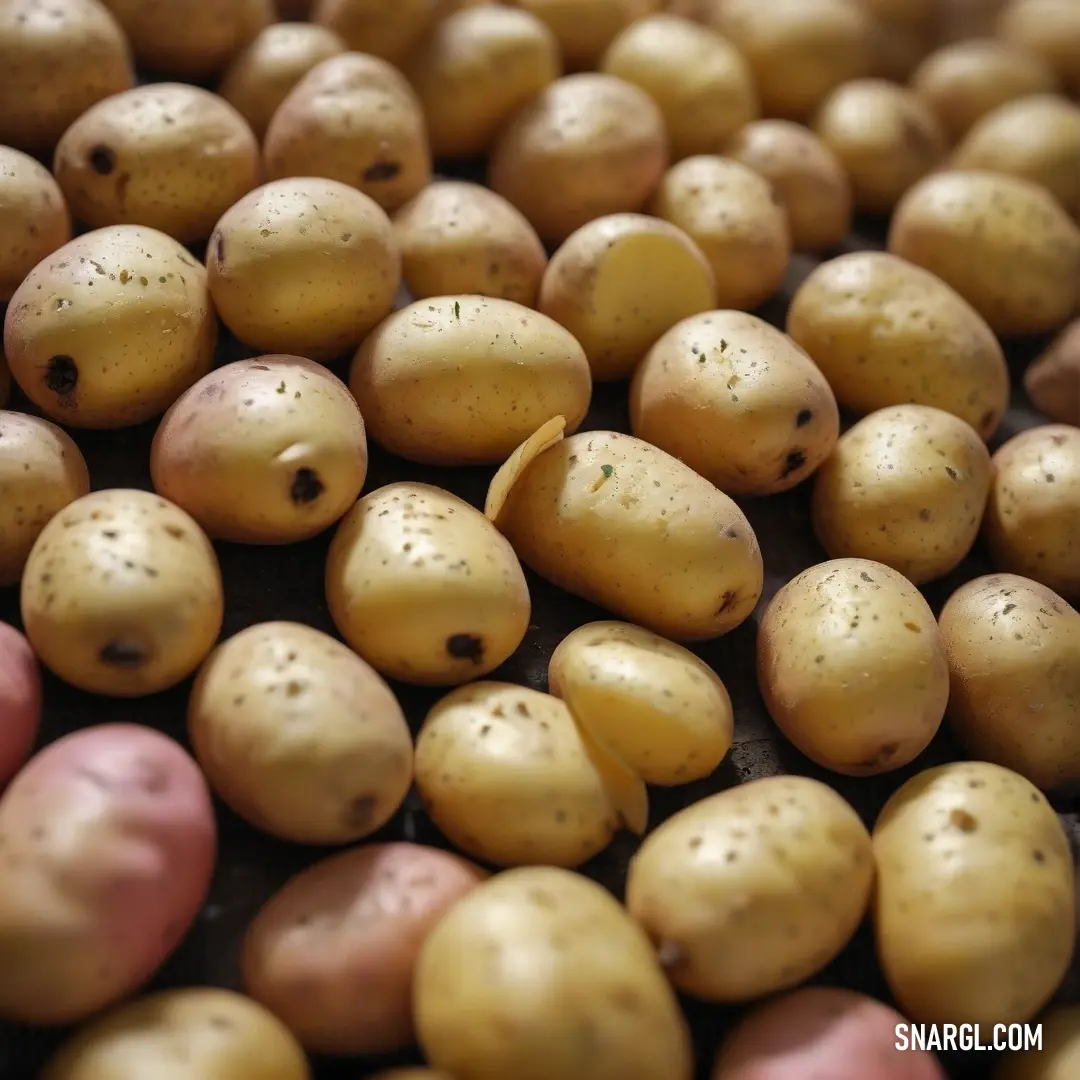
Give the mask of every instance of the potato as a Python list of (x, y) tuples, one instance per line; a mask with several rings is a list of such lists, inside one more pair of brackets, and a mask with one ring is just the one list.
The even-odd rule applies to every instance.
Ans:
[(1069, 965), (1075, 937), (1076, 889), (1069, 843), (1058, 819), (1044, 797), (1024, 778), (996, 764), (960, 761), (931, 768), (906, 781), (885, 804), (872, 831), (877, 875), (874, 914), (878, 959), (890, 989), (902, 1012), (916, 1023), (976, 1023), (984, 1026), (1028, 1022), (1055, 992)]
[(1039, 1047), (1014, 1053), (1001, 1057), (992, 1076), (994, 1080), (1069, 1080), (1080, 1068), (1080, 1007), (1063, 1005), (1052, 1009), (1039, 1017), (1042, 1028), (1042, 1039)]
[(656, 103), (662, 112), (674, 159), (715, 152), (725, 139), (761, 115), (751, 69), (738, 51), (719, 34), (677, 15), (662, 13), (634, 21), (614, 40), (602, 58), (600, 70), (642, 88)]
[(228, 209), (214, 227), (207, 253), (208, 286), (221, 319), (240, 340), (261, 351), (288, 353), (324, 362), (355, 348), (366, 334), (391, 311), (401, 279), (401, 261), (389, 219), (375, 200), (348, 185), (329, 179), (305, 177), (281, 179), (255, 189)]
[(553, 82), (517, 112), (501, 132), (492, 149), (488, 165), (488, 184), (522, 212), (543, 239), (556, 243), (599, 216), (640, 210), (660, 181), (670, 155), (663, 117), (653, 100), (643, 90), (614, 76), (592, 72), (566, 76)]
[(590, 367), (580, 344), (553, 319), (508, 300), (464, 294), (419, 300), (388, 317), (364, 340), (349, 369), (349, 387), (360, 406), (370, 437), (387, 451), (411, 461), (435, 465), (474, 465), (499, 463), (540, 424), (554, 415), (565, 415), (568, 428), (575, 431), (586, 415), (591, 397)]
[(696, 244), (680, 229), (666, 221), (640, 214), (618, 214), (597, 218), (571, 234), (552, 256), (541, 283), (537, 309), (569, 330), (584, 348), (594, 381), (627, 379), (656, 340), (678, 321), (715, 308), (716, 282), (712, 267)]
[(115, 1008), (67, 1039), (50, 1059), (38, 1080), (142, 1080), (151, 1075), (157, 1080), (300, 1080), (309, 1080), (312, 1075), (302, 1049), (291, 1032), (267, 1010), (237, 993), (215, 987), (189, 987), (161, 991)]
[(529, 592), (520, 564), (509, 544), (474, 507), (448, 492), (423, 484), (404, 482), (384, 486), (361, 499), (341, 522), (330, 547), (326, 569), (326, 594), (331, 615), (344, 640), (379, 672), (401, 681), (433, 685), (455, 685), (492, 672), (517, 649), (527, 630), (531, 611)]
[(802, 251), (815, 251), (839, 244), (851, 230), (852, 196), (849, 178), (838, 158), (816, 135), (801, 125), (786, 120), (760, 120), (745, 126), (722, 146), (723, 154), (751, 169), (769, 183), (785, 208), (793, 247)]
[(529, 867), (499, 874), (459, 901), (430, 933), (421, 951), (415, 974), (414, 1005), (420, 1045), (431, 1065), (463, 1080), (504, 1080), (509, 1077), (550, 1080), (589, 1076), (589, 1080), (688, 1080), (694, 1073), (688, 1028), (647, 939), (614, 898), (599, 885), (579, 875), (551, 867)]
[(997, 23), (997, 34), (1006, 41), (1045, 59), (1054, 69), (1071, 94), (1080, 94), (1080, 10), (1072, 0), (1014, 0), (1004, 6)]
[(21, 769), (30, 755), (38, 734), (42, 711), (42, 693), (41, 678), (36, 659), (27, 639), (13, 627), (0, 622), (0, 736), (0, 789)]
[(929, 29), (920, 29), (890, 18), (879, 17), (873, 19), (870, 36), (873, 59), (870, 74), (901, 84), (906, 83), (915, 69), (934, 47), (934, 38)]
[(787, 271), (792, 241), (783, 206), (767, 181), (738, 161), (713, 155), (701, 155), (684, 159), (665, 172), (651, 204), (651, 213), (681, 228), (699, 246), (713, 268), (717, 284), (715, 307), (749, 310), (763, 303), (780, 288)]
[(492, 494), (511, 478), (497, 475), (489, 491), (488, 515), (510, 541), (522, 562), (553, 584), (661, 635), (680, 641), (710, 640), (734, 629), (751, 614), (763, 589), (763, 565), (758, 541), (747, 518), (733, 501), (676, 458), (637, 438), (612, 431), (589, 431), (559, 441), (518, 469), (502, 506), (492, 505)]
[(548, 257), (536, 232), (523, 215), (505, 199), (479, 184), (445, 179), (429, 185), (393, 215), (393, 234), (402, 257), (403, 279), (410, 294), (418, 300), (434, 296), (473, 294), (509, 300), (530, 307), (534, 306)]
[(135, 425), (162, 413), (182, 393), (211, 368), (218, 329), (203, 268), (178, 242), (160, 232), (139, 226), (119, 225), (83, 234), (62, 247), (32, 270), (11, 298), (4, 324), (4, 349), (11, 372), (25, 394), (47, 416), (71, 428), (115, 428)]
[(413, 969), (424, 940), (445, 911), (487, 877), (481, 869), (448, 852), (409, 843), (370, 844), (324, 858), (292, 878), (261, 908), (245, 935), (240, 963), (245, 992), (280, 1018), (309, 1050), (334, 1054), (372, 1054), (403, 1048), (413, 1041), (411, 998)]
[(0, 142), (31, 152), (49, 151), (72, 122), (98, 101), (133, 87), (135, 79), (129, 47), (119, 24), (98, 0), (67, 0), (61, 5), (48, 0), (8, 0), (0, 9), (0, 68), (5, 74), (0, 86)]
[(817, 538), (831, 558), (872, 559), (895, 569), (917, 586), (941, 578), (957, 567), (974, 546), (990, 488), (990, 454), (978, 433), (966, 422), (935, 407), (909, 404), (880, 409), (859, 421), (839, 438), (833, 454), (817, 472), (812, 498), (813, 524)]
[(912, 583), (888, 567), (865, 559), (845, 558), (825, 562), (799, 573), (776, 593), (759, 622), (757, 642), (757, 679), (766, 707), (780, 730), (802, 753), (821, 766), (843, 775), (870, 776), (892, 771), (911, 762), (928, 746), (941, 724), (949, 693), (949, 674), (944, 647), (931, 609)]
[(1048, 192), (1027, 180), (984, 172), (956, 170), (928, 176), (909, 190), (897, 207), (889, 229), (888, 250), (936, 274), (972, 304), (999, 336), (1033, 334), (1055, 329), (1066, 321), (1080, 300), (1080, 228)]
[(63, 680), (86, 692), (124, 698), (146, 696), (173, 686), (191, 674), (212, 648), (220, 630), (223, 613), (222, 581), (214, 549), (195, 521), (179, 507), (143, 490), (105, 489), (82, 496), (54, 516), (39, 534), (26, 564), (21, 587), (21, 611), (26, 633), (40, 660)]
[(1080, 319), (1076, 319), (1066, 327), (1026, 369), (1023, 378), (1024, 389), (1033, 405), (1051, 419), (1066, 424), (1080, 426)]
[(859, 250), (817, 265), (795, 292), (787, 313), (786, 332), (807, 352), (824, 375), (841, 405), (863, 416), (879, 409), (911, 403), (938, 408), (965, 420), (986, 440), (998, 429), (1009, 403), (1010, 379), (1002, 348), (984, 319), (957, 292), (926, 270), (885, 252)]
[(658, 340), (635, 371), (630, 396), (630, 423), (634, 435), (675, 456), (728, 494), (767, 495), (789, 490), (811, 475), (831, 454), (839, 436), (838, 406), (827, 381), (806, 353), (787, 336), (758, 317), (738, 311), (714, 311), (680, 321)]
[(147, 726), (107, 723), (67, 734), (38, 753), (0, 796), (0, 836), (6, 855), (6, 870), (0, 878), (0, 1017), (18, 1024), (62, 1025), (82, 1019), (134, 992), (174, 950), (195, 919), (207, 894), (216, 848), (215, 818), (208, 789), (195, 763), (177, 743)]
[(1080, 528), (1080, 428), (1064, 424), (1040, 426), (1017, 434), (997, 450), (993, 457), (991, 486), (984, 523), (984, 533), (994, 567), (1004, 571), (1024, 575), (1057, 592), (1070, 601), (1080, 600), (1080, 548), (1076, 547)]
[(401, 63), (428, 32), (458, 4), (451, 0), (402, 0), (389, 4), (382, 0), (314, 0), (310, 16), (315, 23), (331, 29), (343, 39), (349, 49), (383, 59), (393, 64)]

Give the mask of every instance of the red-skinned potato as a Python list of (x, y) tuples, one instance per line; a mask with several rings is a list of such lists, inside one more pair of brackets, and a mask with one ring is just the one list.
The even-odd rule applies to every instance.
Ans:
[(0, 623), (0, 786), (6, 784), (17, 772), (29, 756), (39, 727), (42, 709), (40, 672), (30, 644), (18, 630), (4, 623)]

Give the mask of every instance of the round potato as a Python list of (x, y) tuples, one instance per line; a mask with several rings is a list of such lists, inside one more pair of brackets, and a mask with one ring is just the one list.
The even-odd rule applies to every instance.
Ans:
[(470, 1080), (504, 1080), (508, 1077), (553, 1080), (587, 1076), (592, 1080), (688, 1080), (694, 1073), (688, 1027), (644, 933), (605, 889), (582, 876), (552, 867), (528, 867), (499, 874), (459, 901), (430, 933), (420, 953), (415, 975), (414, 1004), (420, 1046), (433, 1067)]
[(559, 242), (598, 216), (640, 210), (658, 184), (670, 157), (662, 112), (642, 89), (611, 75), (586, 72), (557, 79), (519, 110), (504, 128), (493, 146), (488, 166), (488, 184), (520, 210), (544, 240)]
[(761, 120), (746, 125), (723, 145), (723, 154), (751, 169), (769, 183), (785, 208), (793, 247), (801, 251), (816, 251), (839, 244), (851, 230), (852, 198), (850, 181), (839, 159), (816, 135), (801, 125), (786, 120)]
[(911, 762), (928, 746), (942, 722), (949, 693), (949, 669), (933, 611), (912, 583), (889, 567), (864, 559), (837, 559), (814, 566), (797, 575), (774, 595), (759, 623), (757, 642), (757, 677), (762, 696), (775, 723), (796, 748), (819, 765), (844, 775), (867, 776), (890, 772)]
[(974, 1023), (986, 1026), (1028, 1022), (1055, 992), (1069, 965), (1076, 929), (1076, 889), (1071, 852), (1062, 825), (1045, 798), (1029, 781), (1004, 767), (984, 762), (955, 762), (923, 771), (902, 785), (883, 807), (872, 832), (877, 874), (874, 915), (878, 960), (893, 996), (903, 1013), (916, 1023)]
[(390, 5), (384, 0), (313, 0), (310, 13), (311, 20), (332, 30), (342, 38), (350, 50), (383, 59), (395, 65), (403, 62), (429, 31), (463, 0), (398, 0)]
[(20, 770), (29, 757), (38, 734), (42, 713), (42, 689), (40, 673), (35, 656), (27, 639), (13, 627), (0, 622), (0, 790)]
[(1051, 420), (1080, 427), (1080, 318), (1076, 318), (1059, 334), (1058, 334), (1024, 371), (1023, 386), (1031, 403)]
[(1080, 1071), (1080, 1006), (1058, 1006), (1038, 1017), (1042, 1028), (1042, 1039), (1039, 1047), (1019, 1051), (1001, 1057), (992, 1076), (992, 1080), (1068, 1080)]
[(147, 491), (108, 489), (84, 495), (55, 515), (38, 536), (27, 562), (21, 587), (21, 611), (26, 633), (41, 661), (63, 680), (87, 692), (117, 697), (140, 697), (169, 688), (190, 675), (212, 649), (222, 624), (223, 598), (220, 571), (213, 548), (195, 521), (178, 507)]
[(322, 61), (297, 83), (273, 115), (264, 139), (265, 166), (268, 179), (318, 176), (348, 184), (367, 194), (388, 212), (398, 208), (425, 187), (431, 179), (431, 159), (420, 101), (403, 76), (388, 63), (370, 54), (347, 53)]
[(784, 281), (791, 253), (792, 240), (784, 209), (768, 181), (740, 162), (714, 155), (701, 155), (684, 159), (666, 171), (651, 203), (651, 213), (681, 228), (697, 244), (713, 268), (717, 286), (715, 308), (752, 310), (773, 295)]
[(402, 258), (403, 280), (410, 294), (417, 300), (435, 296), (473, 294), (508, 300), (533, 308), (548, 257), (538, 236), (526, 218), (503, 197), (477, 183), (449, 180), (432, 183), (396, 212), (393, 218), (393, 233)]
[(425, 938), (444, 912), (487, 877), (481, 869), (448, 852), (409, 843), (369, 844), (321, 860), (288, 881), (259, 911), (245, 935), (240, 964), (245, 992), (279, 1017), (309, 1050), (333, 1054), (375, 1054), (407, 1047), (414, 1039), (411, 1004), (413, 969)]
[(818, 265), (796, 290), (788, 310), (785, 330), (810, 356), (827, 379), (840, 405), (862, 415), (887, 407), (911, 403), (939, 408), (967, 422), (986, 440), (997, 430), (1009, 405), (1010, 379), (1002, 348), (990, 327), (968, 302), (935, 275), (886, 252), (862, 251), (846, 254)]
[(69, 435), (48, 421), (18, 412), (0, 411), (0, 587), (17, 584), (35, 541), (49, 520), (63, 508), (90, 491), (90, 480), (84, 456)]
[(17, 1024), (60, 1025), (80, 1020), (131, 994), (150, 977), (177, 946), (197, 916), (207, 894), (215, 858), (216, 832), (212, 801), (201, 772), (179, 744), (147, 726), (108, 723), (67, 734), (36, 754), (0, 796), (0, 836), (8, 862), (0, 881), (0, 1017)]
[(537, 308), (570, 331), (585, 350), (594, 381), (607, 381), (628, 378), (656, 340), (678, 321), (715, 308), (716, 284), (711, 264), (685, 232), (666, 221), (640, 214), (618, 214), (598, 218), (576, 230), (554, 253), (543, 276)]
[(914, 186), (898, 204), (889, 229), (888, 248), (893, 253), (927, 269), (946, 282), (974, 306), (997, 334), (1004, 336), (1037, 333), (1055, 329), (1069, 318), (1080, 299), (1080, 229), (1048, 191), (1029, 181), (985, 172), (956, 170), (928, 176)]
[(833, 451), (840, 430), (837, 403), (824, 376), (798, 344), (760, 318), (740, 311), (713, 311), (680, 321), (659, 339), (635, 371), (630, 396), (630, 424), (634, 435), (675, 456), (728, 494), (769, 495), (788, 490), (812, 475)]
[(877, 410), (858, 422), (840, 437), (833, 454), (817, 473), (813, 493), (813, 527), (819, 541), (831, 558), (861, 558), (885, 563), (918, 585), (941, 578), (957, 567), (974, 546), (989, 493), (991, 468), (989, 451), (977, 432), (968, 423), (942, 410), (926, 405), (903, 405)]
[(310, 1080), (311, 1072), (302, 1049), (293, 1034), (266, 1009), (238, 993), (214, 987), (187, 987), (159, 992), (115, 1008), (68, 1038), (48, 1061), (38, 1080), (144, 1080), (148, 1075), (160, 1080)]
[(215, 225), (207, 251), (207, 281), (218, 314), (235, 336), (253, 348), (326, 361), (354, 349), (366, 334), (391, 311), (401, 279), (401, 260), (388, 216), (374, 199), (339, 181), (310, 177), (279, 179), (256, 189), (230, 207)]
[(1065, 424), (1040, 426), (1016, 435), (997, 450), (993, 458), (993, 473), (983, 530), (994, 566), (1004, 571), (1020, 574), (1039, 582), (1072, 601), (1080, 599), (1080, 547), (1076, 546), (1080, 529), (1080, 428)]
[(54, 421), (76, 428), (117, 428), (138, 424), (163, 412), (211, 367), (217, 338), (217, 326), (204, 269), (178, 242), (162, 233), (141, 226), (120, 225), (83, 234), (62, 247), (32, 270), (12, 297), (4, 321), (4, 351), (13, 376), (29, 399)]
[(659, 959), (676, 988), (710, 1002), (744, 1002), (799, 984), (826, 966), (852, 938), (869, 905), (874, 873), (869, 834), (852, 807), (824, 783), (800, 776), (774, 776), (751, 781), (708, 797), (680, 811), (650, 833), (630, 862), (626, 887), (626, 907), (657, 945)]
[(997, 34), (1007, 42), (1043, 58), (1049, 63), (1072, 94), (1080, 94), (1080, 8), (1071, 0), (1012, 0), (1004, 6), (997, 23)]
[(344, 518), (330, 546), (326, 569), (326, 594), (331, 615), (344, 640), (379, 672), (403, 682), (453, 686), (493, 671), (517, 649), (527, 631), (531, 610), (529, 593), (522, 569), (510, 545), (475, 508), (452, 494), (427, 485), (408, 482), (388, 485), (363, 497)]

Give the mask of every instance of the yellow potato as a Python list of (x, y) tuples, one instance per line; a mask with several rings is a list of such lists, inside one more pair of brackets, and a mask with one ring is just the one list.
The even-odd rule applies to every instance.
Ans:
[(627, 378), (658, 338), (682, 319), (715, 308), (716, 283), (712, 268), (700, 249), (683, 231), (668, 222), (641, 214), (616, 214), (595, 219), (574, 232), (554, 253), (544, 274), (536, 307), (570, 331), (585, 350), (594, 381), (606, 381)]
[(1072, 321), (1025, 369), (1023, 377), (1024, 390), (1032, 404), (1050, 419), (1063, 423), (1080, 426), (1080, 317)]
[(857, 776), (877, 775), (905, 766), (927, 747), (941, 724), (949, 692), (949, 674), (945, 654), (932, 611), (917, 589), (898, 572), (870, 560), (846, 558), (825, 562), (800, 573), (776, 593), (759, 622), (757, 645), (757, 681), (770, 714), (784, 735), (809, 759), (840, 774)]
[(714, 311), (682, 320), (659, 339), (635, 371), (630, 398), (630, 423), (634, 435), (675, 456), (728, 494), (768, 495), (791, 489), (811, 475), (831, 455), (839, 434), (839, 415), (836, 401), (825, 378), (807, 354), (782, 332), (755, 316), (736, 311)]
[(1011, 0), (1003, 9), (997, 23), (997, 34), (1006, 41), (1041, 57), (1050, 63), (1071, 94), (1080, 94), (1080, 9), (1073, 0)]
[(668, 163), (669, 151), (663, 116), (651, 98), (636, 86), (607, 74), (585, 73), (558, 78), (515, 114), (502, 131), (492, 149), (488, 167), (488, 185), (518, 208), (546, 241), (559, 242), (590, 221), (603, 215), (640, 210), (659, 182)]
[(751, 781), (710, 796), (676, 813), (651, 833), (631, 860), (626, 885), (626, 909), (646, 930), (669, 977), (680, 990), (712, 1002), (741, 1003), (799, 984), (825, 967), (852, 938), (869, 905), (874, 874), (869, 834), (853, 808), (824, 783), (801, 776), (774, 776)]
[(877, 874), (874, 914), (878, 959), (890, 989), (904, 1015), (916, 1023), (977, 1023), (984, 1027), (1029, 1021), (1053, 995), (1069, 966), (1076, 930), (1076, 888), (1069, 842), (1053, 809), (1031, 783), (1012, 771), (986, 762), (956, 762), (925, 770), (902, 785), (883, 807), (872, 832)]
[(382, 0), (314, 0), (310, 16), (315, 23), (331, 29), (343, 39), (349, 49), (383, 59), (393, 64), (400, 64), (428, 32), (458, 4), (453, 0), (396, 0), (392, 4)]
[(880, 409), (862, 419), (841, 436), (831, 457), (817, 472), (813, 493), (813, 524), (818, 540), (831, 558), (861, 558), (884, 563), (919, 585), (941, 578), (959, 565), (974, 545), (990, 489), (990, 454), (980, 436), (966, 421), (931, 406), (909, 404)]
[(665, 172), (651, 204), (651, 213), (681, 228), (699, 247), (713, 268), (717, 284), (715, 307), (749, 310), (761, 304), (777, 291), (784, 280), (791, 253), (791, 236), (783, 206), (767, 181), (740, 162), (710, 154), (685, 158)]
[(1000, 426), (1009, 402), (1010, 380), (1002, 348), (984, 319), (960, 295), (933, 274), (885, 252), (863, 251), (843, 255), (815, 267), (795, 292), (787, 313), (786, 332), (807, 352), (824, 375), (841, 405), (863, 415), (882, 408), (909, 403), (932, 406), (962, 418), (988, 440)]
[(1000, 1059), (992, 1075), (992, 1080), (1069, 1080), (1080, 1073), (1080, 1006), (1066, 1006), (1062, 1005), (1042, 1014), (1038, 1019), (1042, 1028), (1040, 1046), (1008, 1054)]

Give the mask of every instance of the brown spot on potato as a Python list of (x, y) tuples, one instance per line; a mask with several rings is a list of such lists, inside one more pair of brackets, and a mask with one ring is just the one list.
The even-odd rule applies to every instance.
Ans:
[(805, 453), (802, 449), (796, 449), (789, 452), (786, 457), (779, 477), (781, 480), (785, 479), (793, 473), (805, 466), (807, 460)]
[(374, 819), (378, 799), (371, 795), (364, 795), (353, 799), (345, 806), (344, 819), (348, 827), (358, 830), (364, 830), (369, 829)]
[(146, 652), (138, 645), (129, 641), (119, 639), (108, 642), (99, 652), (99, 658), (101, 662), (110, 666), (129, 669), (135, 669), (143, 665), (147, 659)]
[(968, 812), (960, 808), (954, 808), (949, 815), (949, 819), (950, 823), (962, 832), (969, 833), (976, 831), (977, 827), (977, 820)]
[(804, 409), (799, 411), (796, 417), (796, 427), (802, 427), (810, 423), (813, 418), (813, 411), (810, 409)]
[(88, 154), (89, 163), (94, 172), (105, 177), (112, 173), (116, 164), (114, 152), (108, 146), (98, 144), (91, 148)]
[(402, 168), (400, 163), (388, 161), (374, 162), (363, 171), (363, 181), (368, 182), (378, 182), (392, 179), (398, 176)]
[(78, 367), (72, 356), (62, 354), (53, 356), (47, 363), (44, 381), (46, 386), (53, 392), (62, 397), (68, 397), (74, 393), (77, 387), (79, 376)]
[(303, 467), (296, 471), (290, 490), (290, 498), (296, 505), (306, 505), (315, 501), (325, 489), (323, 483), (314, 469)]
[(446, 653), (456, 659), (466, 659), (478, 665), (482, 663), (484, 658), (484, 641), (478, 636), (465, 633), (451, 635), (445, 642)]
[(225, 260), (225, 239), (220, 231), (214, 235), (213, 246), (214, 256), (217, 262), (221, 265)]
[(900, 748), (898, 743), (893, 742), (884, 744), (879, 748), (877, 752), (868, 758), (858, 763), (858, 767), (868, 769), (874, 769), (889, 762), (896, 754)]
[(716, 612), (717, 616), (731, 609), (735, 603), (738, 595), (736, 591), (729, 590), (723, 593), (721, 598), (721, 602)]
[[(123, 172), (117, 176), (115, 183), (115, 190), (117, 203), (122, 211), (126, 211), (126, 200), (127, 190), (132, 178), (131, 174), (127, 172)], [(145, 285), (149, 282), (140, 277), (141, 284)]]

